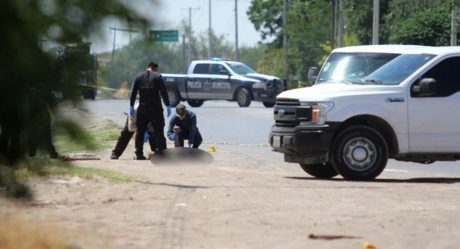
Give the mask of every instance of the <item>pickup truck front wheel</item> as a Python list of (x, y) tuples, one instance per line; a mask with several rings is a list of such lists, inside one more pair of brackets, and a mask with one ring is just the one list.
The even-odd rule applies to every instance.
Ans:
[(356, 125), (345, 129), (339, 133), (332, 144), (331, 157), (332, 165), (336, 171), (346, 179), (353, 180), (371, 180), (377, 177), (385, 168), (389, 155), (389, 149), (386, 141), (378, 131), (370, 127), (360, 125)]
[(308, 174), (317, 178), (326, 179), (331, 178), (339, 174), (335, 171), (335, 170), (330, 163), (326, 163), (322, 164), (300, 164), (301, 168)]
[(247, 107), (250, 105), (252, 97), (250, 92), (248, 89), (244, 88), (241, 88), (237, 91), (236, 96), (236, 100), (239, 106), (242, 107)]
[(199, 107), (203, 105), (204, 101), (205, 100), (188, 100), (187, 103), (192, 107)]

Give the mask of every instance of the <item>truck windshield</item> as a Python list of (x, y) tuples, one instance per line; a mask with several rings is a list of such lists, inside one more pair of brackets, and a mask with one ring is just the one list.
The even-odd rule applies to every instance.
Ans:
[(242, 63), (236, 62), (227, 62), (226, 64), (231, 67), (231, 68), (234, 72), (238, 74), (243, 75), (251, 73), (255, 73), (255, 71), (246, 65)]
[(404, 54), (406, 55), (401, 55), (379, 68), (361, 80), (366, 83), (370, 83), (390, 85), (396, 85), (400, 83), (415, 71), (429, 61), (434, 57), (434, 55), (426, 54)]
[(340, 82), (354, 84), (374, 84), (397, 85), (419, 68), (434, 57), (434, 55), (424, 54), (407, 54), (369, 53), (333, 53), (328, 59), (318, 77), (317, 83), (323, 83)]

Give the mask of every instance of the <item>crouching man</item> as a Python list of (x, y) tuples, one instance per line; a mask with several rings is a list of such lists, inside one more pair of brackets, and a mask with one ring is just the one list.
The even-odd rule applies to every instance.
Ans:
[(198, 148), (202, 142), (202, 137), (198, 129), (197, 124), (196, 115), (192, 112), (186, 109), (185, 105), (180, 104), (176, 106), (176, 115), (170, 119), (169, 124), (167, 135), (170, 140), (175, 142), (175, 147), (184, 147), (184, 140), (188, 140), (188, 147)]

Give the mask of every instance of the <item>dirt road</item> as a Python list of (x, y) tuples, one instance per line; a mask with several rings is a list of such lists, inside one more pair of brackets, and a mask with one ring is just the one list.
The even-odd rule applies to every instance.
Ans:
[(207, 165), (155, 165), (148, 161), (132, 161), (133, 149), (131, 143), (127, 152), (118, 160), (109, 160), (110, 150), (100, 152), (101, 161), (76, 161), (76, 165), (113, 170), (135, 177), (135, 182), (116, 184), (104, 179), (59, 178), (32, 180), (31, 184), (36, 192), (35, 202), (23, 205), (0, 200), (0, 217), (11, 215), (39, 224), (43, 227), (57, 227), (69, 242), (83, 248), (158, 248), (162, 249), (191, 248), (219, 249), (232, 248), (286, 248), (342, 249), (363, 248), (363, 243), (369, 242), (380, 248), (390, 249), (413, 248), (421, 249), (460, 248), (460, 179), (442, 175), (431, 175), (391, 170), (386, 170), (377, 180), (370, 182), (350, 182), (338, 177), (331, 180), (318, 180), (308, 177), (297, 165), (284, 163), (280, 154), (253, 153), (250, 146), (243, 148), (230, 145), (216, 145), (216, 152), (212, 154), (214, 161)]

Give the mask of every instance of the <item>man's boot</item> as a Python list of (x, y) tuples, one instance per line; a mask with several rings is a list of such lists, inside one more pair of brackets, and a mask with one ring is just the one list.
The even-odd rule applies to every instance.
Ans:
[(116, 160), (120, 157), (114, 152), (116, 151), (112, 151), (111, 157), (110, 158), (114, 160)]
[(147, 158), (142, 154), (136, 154), (135, 160), (147, 160)]

